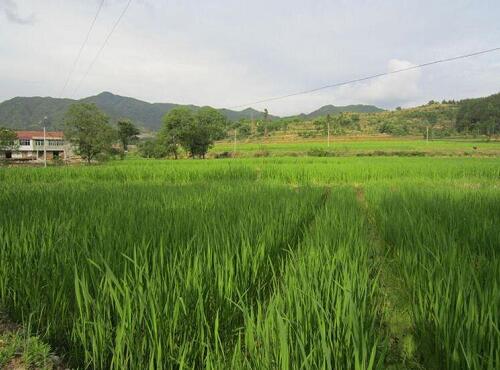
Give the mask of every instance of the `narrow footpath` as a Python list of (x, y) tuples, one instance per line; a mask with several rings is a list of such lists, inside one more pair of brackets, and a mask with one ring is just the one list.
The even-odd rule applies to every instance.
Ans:
[(411, 312), (411, 297), (396, 269), (397, 261), (390, 255), (387, 247), (377, 228), (375, 216), (366, 199), (364, 189), (359, 185), (355, 187), (357, 201), (365, 212), (368, 222), (368, 231), (370, 239), (375, 250), (373, 262), (379, 273), (379, 285), (382, 302), (381, 324), (384, 334), (387, 338), (388, 350), (385, 361), (385, 369), (425, 369), (418, 361), (417, 346), (414, 334), (414, 327)]

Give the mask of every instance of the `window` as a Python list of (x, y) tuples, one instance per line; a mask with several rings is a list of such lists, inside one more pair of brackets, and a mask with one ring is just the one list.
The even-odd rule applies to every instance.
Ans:
[(62, 140), (49, 140), (49, 141), (48, 145), (51, 146), (62, 146), (64, 145), (64, 141)]
[[(63, 146), (64, 144), (64, 140), (58, 139), (47, 139), (46, 141), (46, 145), (52, 147), (56, 146), (57, 147)], [(35, 146), (43, 147), (44, 145), (44, 140), (42, 139), (34, 139), (34, 142)]]
[(19, 141), (19, 145), (24, 146), (29, 146), (31, 144), (31, 140), (29, 139), (20, 139)]

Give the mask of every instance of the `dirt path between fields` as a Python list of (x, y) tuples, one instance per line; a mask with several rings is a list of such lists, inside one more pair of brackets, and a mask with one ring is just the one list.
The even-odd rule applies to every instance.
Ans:
[(369, 230), (369, 237), (375, 248), (375, 263), (379, 272), (379, 280), (380, 294), (383, 302), (381, 319), (383, 332), (388, 341), (388, 351), (385, 361), (385, 369), (425, 369), (418, 361), (417, 345), (414, 333), (414, 326), (411, 314), (411, 299), (402, 279), (396, 269), (397, 263), (395, 258), (391, 257), (386, 244), (378, 230), (375, 216), (366, 199), (363, 186), (355, 185), (356, 197), (367, 217)]

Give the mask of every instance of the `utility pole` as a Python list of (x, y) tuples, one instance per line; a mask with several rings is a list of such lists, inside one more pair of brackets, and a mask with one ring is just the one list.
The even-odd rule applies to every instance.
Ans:
[(237, 135), (236, 126), (234, 129), (234, 138), (233, 149), (234, 157), (236, 157), (236, 147), (237, 139)]
[(45, 124), (43, 128), (44, 136), (44, 167), (47, 167), (47, 163), (46, 142), (46, 129)]
[(330, 147), (330, 116), (328, 113), (326, 117), (327, 125), (327, 146)]
[[(46, 141), (46, 122), (48, 118), (47, 116), (44, 116), (43, 120), (38, 123), (41, 125), (43, 121), (43, 143), (44, 161), (44, 167), (47, 167), (47, 160)], [(38, 150), (37, 152), (37, 157), (38, 155)]]
[(426, 140), (428, 144), (429, 141), (429, 129), (427, 125), (426, 130)]
[(327, 126), (327, 132), (328, 142), (327, 146), (330, 147), (330, 123), (328, 119)]

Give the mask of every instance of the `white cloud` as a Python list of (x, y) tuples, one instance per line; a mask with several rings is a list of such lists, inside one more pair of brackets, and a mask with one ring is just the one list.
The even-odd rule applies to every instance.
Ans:
[[(149, 101), (188, 103), (226, 107), (315, 88), (324, 85), (361, 77), (495, 46), (500, 36), (496, 14), (500, 11), (500, 2), (485, 4), (459, 0), (401, 2), (397, 0), (355, 2), (318, 0), (313, 3), (296, 0), (237, 2), (226, 0), (207, 1), (189, 0), (177, 1), (135, 0), (75, 96), (74, 91), (107, 34), (128, 0), (107, 0), (99, 16), (65, 94), (70, 97), (81, 97), (99, 93), (104, 90)], [(0, 0), (0, 101), (17, 96), (58, 96), (101, 0)], [(313, 94), (257, 105), (259, 109), (268, 108), (272, 114), (284, 115), (310, 111), (327, 104), (375, 104), (385, 108), (422, 103), (429, 100), (493, 93), (500, 85), (500, 75), (497, 67), (499, 54), (482, 57), (391, 75), (341, 88), (323, 90)], [(29, 23), (31, 14), (37, 14), (33, 27), (19, 27), (18, 23)], [(8, 9), (10, 21), (4, 21)]]
[(12, 0), (0, 0), (0, 9), (4, 11), (5, 16), (10, 22), (22, 25), (33, 25), (35, 22), (35, 17), (34, 12), (26, 16), (22, 16), (19, 12), (17, 4)]
[[(422, 93), (420, 85), (422, 76), (422, 70), (418, 69), (413, 69), (406, 71), (387, 75), (371, 80), (340, 88), (336, 96), (346, 97), (348, 96), (351, 100), (384, 106), (391, 105), (404, 105), (418, 99)], [(387, 64), (387, 72), (392, 72), (407, 69), (416, 65), (408, 61), (396, 59), (391, 59)]]

